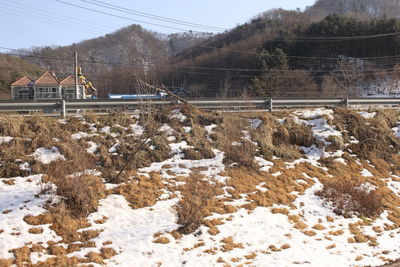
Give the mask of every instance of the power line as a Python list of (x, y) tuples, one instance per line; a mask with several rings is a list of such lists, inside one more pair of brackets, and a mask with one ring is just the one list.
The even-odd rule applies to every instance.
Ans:
[(6, 11), (16, 17), (17, 16), (21, 16), (21, 12), (24, 16), (27, 16), (31, 18), (29, 19), (35, 21), (48, 25), (50, 21), (52, 26), (57, 26), (74, 31), (78, 31), (86, 33), (93, 34), (93, 33), (103, 35), (104, 33), (105, 32), (100, 32), (98, 31), (94, 32), (93, 29), (88, 30), (78, 24), (62, 21), (62, 20), (50, 17), (51, 16), (46, 16), (46, 18), (40, 16), (36, 16), (35, 17), (34, 12), (25, 10), (21, 8), (18, 8), (18, 10), (12, 9), (15, 8), (10, 6), (6, 8), (3, 7), (4, 11)]
[(147, 22), (130, 18), (114, 14), (98, 10), (87, 7), (85, 7), (67, 2), (60, 0), (54, 0), (57, 2), (72, 6), (78, 8), (91, 11), (97, 13), (114, 17), (131, 21), (137, 23), (141, 23), (155, 26), (172, 29), (182, 31), (187, 31), (187, 29), (180, 28), (176, 27), (169, 26), (155, 23)]
[[(189, 66), (181, 66), (162, 64), (150, 64), (150, 66), (161, 68), (181, 69), (202, 70), (226, 71), (241, 72), (260, 72), (260, 69), (250, 69), (238, 68), (216, 67), (211, 67)], [(71, 58), (65, 58), (54, 56), (49, 56), (41, 54), (30, 54), (26, 52), (23, 55), (20, 50), (3, 47), (0, 47), (0, 49), (17, 52), (16, 55), (23, 57), (27, 57), (45, 59), (65, 61), (71, 61)], [(149, 64), (125, 63), (121, 62), (90, 60), (83, 60), (83, 59), (79, 62), (98, 64), (102, 64), (122, 66), (127, 66), (142, 67), (149, 66)], [(378, 69), (365, 69), (364, 72), (371, 71), (388, 70), (392, 70), (392, 68), (383, 69), (382, 68)], [(270, 70), (270, 72), (290, 72), (294, 70)], [(314, 69), (313, 72), (322, 71), (328, 71), (325, 69)], [(340, 58), (336, 59), (339, 60)]]
[(89, 0), (81, 0), (84, 2), (94, 5), (104, 7), (109, 9), (118, 11), (123, 12), (129, 14), (135, 15), (152, 19), (166, 22), (176, 24), (187, 26), (209, 30), (216, 31), (224, 31), (225, 29), (217, 27), (201, 24), (193, 23), (185, 21), (169, 18), (151, 14), (143, 12), (136, 10), (126, 8), (101, 1), (95, 0), (87, 1)]
[(43, 9), (34, 8), (34, 7), (24, 4), (20, 3), (10, 0), (5, 0), (8, 1), (7, 7), (10, 7), (10, 4), (17, 8), (19, 12), (21, 8), (26, 10), (31, 13), (33, 9), (36, 13), (40, 13), (44, 15), (45, 15), (47, 19), (50, 15), (51, 16), (59, 21), (62, 20), (66, 22), (67, 23), (69, 23), (82, 27), (82, 23), (87, 25), (85, 27), (89, 26), (92, 30), (94, 26), (97, 30), (106, 31), (110, 31), (115, 30), (111, 27), (108, 27), (108, 26), (95, 23), (83, 20), (79, 18), (70, 17), (63, 14), (52, 11), (50, 12), (43, 11)]

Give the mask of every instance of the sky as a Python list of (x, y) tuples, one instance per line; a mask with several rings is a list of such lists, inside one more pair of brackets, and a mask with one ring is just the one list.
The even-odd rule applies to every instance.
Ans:
[(188, 31), (211, 32), (215, 33), (222, 32), (248, 21), (253, 17), (265, 11), (276, 8), (293, 9), (299, 8), (302, 10), (316, 1), (313, 0), (227, 0), (113, 0), (0, 0), (0, 47), (0, 52), (6, 52), (5, 48), (17, 49), (22, 48), (28, 48), (40, 46), (67, 45), (111, 33), (123, 27), (138, 23), (145, 29), (168, 34), (178, 32)]

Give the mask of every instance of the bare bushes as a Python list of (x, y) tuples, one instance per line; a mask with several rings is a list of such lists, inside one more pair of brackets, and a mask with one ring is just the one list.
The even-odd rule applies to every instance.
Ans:
[(337, 215), (349, 216), (353, 213), (360, 216), (373, 217), (379, 215), (383, 207), (381, 195), (375, 190), (369, 190), (360, 186), (361, 185), (354, 182), (338, 179), (331, 181), (327, 181), (323, 183), (323, 189), (315, 193), (319, 196), (324, 199), (333, 206), (333, 210)]
[(193, 232), (204, 222), (204, 218), (208, 216), (207, 211), (208, 206), (216, 194), (217, 190), (216, 186), (212, 185), (208, 182), (203, 180), (199, 177), (189, 177), (186, 184), (182, 189), (182, 198), (175, 207), (178, 217), (178, 223), (182, 226), (177, 230), (183, 234), (189, 234)]
[(105, 192), (105, 188), (100, 178), (95, 176), (88, 175), (84, 175), (75, 178), (69, 177), (70, 178), (59, 179), (55, 181), (57, 188), (57, 194), (63, 197), (63, 201), (74, 216), (79, 217), (86, 217), (90, 213), (96, 211), (100, 200), (106, 196)]
[(379, 158), (383, 158), (386, 160), (390, 160), (390, 155), (397, 154), (400, 150), (400, 140), (396, 137), (395, 137), (391, 128), (397, 119), (398, 118), (391, 113), (379, 112), (377, 116), (371, 119), (367, 120), (357, 113), (351, 110), (338, 108), (339, 109), (335, 109), (335, 119), (334, 123), (338, 125), (343, 125), (350, 135), (354, 136), (358, 140), (357, 144), (353, 143), (349, 147), (352, 151), (364, 159), (369, 158), (371, 153), (375, 153)]
[(260, 148), (259, 153), (266, 158), (272, 158), (273, 155), (287, 160), (294, 160), (302, 157), (302, 153), (300, 151), (299, 146), (305, 146), (307, 147), (313, 145), (315, 142), (311, 129), (305, 125), (299, 124), (290, 119), (286, 119), (282, 125), (276, 121), (269, 115), (264, 115), (262, 118), (263, 122), (260, 127), (252, 131), (253, 138), (258, 144)]
[(249, 168), (256, 168), (255, 160), (256, 152), (256, 148), (254, 144), (250, 142), (246, 141), (226, 147), (225, 155), (224, 159), (224, 163), (235, 163), (239, 166)]

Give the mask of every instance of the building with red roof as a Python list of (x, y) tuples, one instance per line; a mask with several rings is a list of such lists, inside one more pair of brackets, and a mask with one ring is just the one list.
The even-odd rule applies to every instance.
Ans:
[(33, 99), (37, 100), (54, 99), (81, 99), (85, 98), (85, 89), (82, 83), (78, 82), (78, 94), (76, 97), (75, 83), (75, 79), (73, 76), (69, 76), (61, 81), (57, 77), (53, 72), (47, 71), (39, 78), (36, 81), (27, 76), (21, 78), (14, 82), (11, 86), (12, 95), (12, 99)]

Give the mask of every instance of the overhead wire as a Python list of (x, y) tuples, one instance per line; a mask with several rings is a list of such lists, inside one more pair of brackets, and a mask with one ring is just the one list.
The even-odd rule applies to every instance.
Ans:
[(155, 23), (143, 21), (115, 14), (94, 9), (87, 7), (82, 6), (64, 1), (60, 0), (54, 0), (57, 2), (67, 5), (93, 12), (118, 18), (131, 21), (137, 23), (141, 23), (150, 25), (155, 26), (172, 29), (182, 31), (187, 31), (188, 29), (171, 26)]
[(119, 11), (125, 13), (152, 19), (170, 23), (175, 24), (198, 28), (215, 31), (224, 31), (225, 29), (217, 27), (201, 24), (184, 21), (171, 18), (164, 17), (144, 12), (123, 7), (97, 0), (80, 0), (82, 1), (90, 4), (99, 6), (113, 10)]
[(35, 13), (40, 13), (44, 15), (47, 19), (50, 16), (58, 20), (59, 21), (61, 20), (74, 25), (74, 26), (85, 27), (90, 27), (90, 29), (94, 29), (103, 32), (108, 32), (116, 29), (113, 28), (105, 25), (104, 25), (87, 21), (80, 18), (71, 17), (64, 14), (58, 13), (53, 11), (49, 12), (45, 11), (42, 9), (36, 8), (26, 4), (20, 3), (17, 1), (9, 0), (5, 0), (8, 1), (7, 7), (11, 7), (12, 5), (19, 10), (22, 8), (23, 9), (31, 13), (32, 13), (33, 10)]
[(64, 21), (54, 18), (50, 16), (46, 16), (45, 18), (41, 16), (36, 16), (35, 13), (30, 12), (26, 10), (21, 9), (15, 10), (14, 7), (8, 6), (10, 7), (3, 7), (4, 11), (5, 11), (14, 16), (21, 16), (21, 13), (22, 14), (27, 17), (31, 20), (48, 25), (50, 21), (51, 23), (50, 25), (55, 26), (74, 31), (81, 32), (88, 34), (92, 34), (103, 35), (105, 32), (96, 31), (95, 29), (88, 29), (83, 27), (78, 24), (65, 23)]

